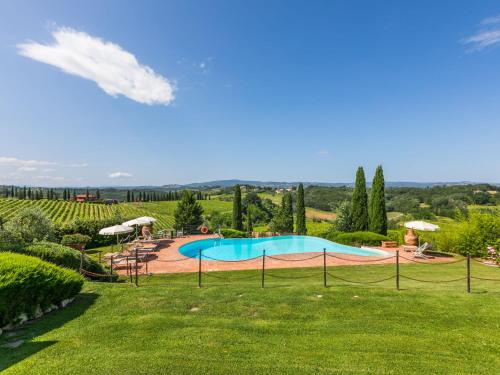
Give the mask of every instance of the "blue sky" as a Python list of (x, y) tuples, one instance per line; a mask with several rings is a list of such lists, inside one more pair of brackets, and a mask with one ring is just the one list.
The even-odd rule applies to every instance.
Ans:
[(499, 1), (409, 2), (381, 1), (143, 1), (139, 2), (103, 1), (18, 1), (0, 3), (0, 183), (58, 186), (168, 184), (233, 178), (284, 181), (353, 181), (356, 166), (363, 165), (370, 179), (377, 164), (383, 164), (387, 180), (436, 181), (466, 180), (500, 182), (500, 5)]

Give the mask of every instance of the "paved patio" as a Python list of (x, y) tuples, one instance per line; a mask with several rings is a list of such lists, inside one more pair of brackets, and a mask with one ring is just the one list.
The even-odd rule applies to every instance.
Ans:
[[(199, 260), (186, 257), (179, 253), (179, 249), (183, 244), (202, 239), (213, 238), (216, 236), (210, 235), (194, 235), (186, 237), (164, 240), (159, 244), (159, 251), (155, 252), (156, 259), (149, 260), (147, 266), (148, 272), (153, 274), (170, 273), (198, 272)], [(307, 259), (317, 255), (321, 255), (324, 253), (301, 253), (297, 254), (283, 254), (265, 258), (265, 269), (291, 268), (322, 267), (324, 261), (323, 256), (319, 256), (313, 259)], [(338, 253), (327, 253), (336, 257), (327, 256), (326, 259), (327, 266), (336, 266), (370, 264), (395, 264), (395, 258), (383, 259), (379, 257), (356, 256)], [(245, 270), (262, 268), (262, 257), (248, 261), (228, 262), (206, 260), (202, 260), (202, 268), (203, 272), (214, 271)], [(412, 259), (424, 263), (446, 262), (453, 261), (453, 258), (443, 257), (439, 257), (428, 259), (413, 258), (412, 253), (403, 251), (402, 247), (389, 249), (385, 248), (375, 247), (388, 252), (391, 256), (395, 255), (398, 249), (400, 252), (400, 263), (410, 263)], [(119, 274), (126, 274), (126, 269), (119, 269), (115, 271)], [(140, 264), (141, 273), (145, 271), (146, 267), (145, 263)], [(303, 261), (295, 261), (298, 259), (306, 259)]]

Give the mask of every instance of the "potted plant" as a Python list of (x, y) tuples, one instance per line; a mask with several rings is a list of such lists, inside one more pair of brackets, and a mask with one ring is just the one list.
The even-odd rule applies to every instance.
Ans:
[(83, 252), (85, 250), (85, 246), (91, 241), (91, 237), (86, 235), (75, 233), (77, 234), (74, 234), (64, 235), (61, 241), (61, 244), (75, 249)]

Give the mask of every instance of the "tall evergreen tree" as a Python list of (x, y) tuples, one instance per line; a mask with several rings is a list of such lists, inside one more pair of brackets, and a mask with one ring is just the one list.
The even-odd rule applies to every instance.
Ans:
[(101, 198), (100, 189), (96, 189), (96, 199), (100, 200), (99, 199)]
[(302, 183), (300, 183), (297, 190), (297, 195), (296, 212), (297, 210), (296, 219), (296, 231), (298, 235), (307, 235), (306, 220), (305, 206), (304, 193), (304, 188)]
[(180, 229), (189, 230), (190, 228), (197, 227), (203, 223), (202, 213), (203, 215), (203, 209), (199, 202), (196, 201), (196, 197), (192, 192), (188, 190), (184, 190), (181, 201), (178, 203), (176, 208), (174, 212), (175, 222), (175, 228)]
[(130, 194), (130, 190), (127, 190), (126, 197), (126, 202), (130, 202), (131, 201), (130, 198), (131, 198)]
[(246, 222), (246, 229), (247, 233), (252, 233), (253, 231), (253, 224), (252, 211), (252, 207), (250, 204), (247, 209)]
[(357, 171), (354, 190), (352, 198), (352, 231), (364, 231), (368, 230), (368, 199), (366, 189), (366, 183), (364, 171), (362, 167), (359, 167)]
[(242, 212), (241, 189), (239, 184), (237, 184), (234, 188), (233, 206), (232, 221), (232, 228), (238, 230), (243, 230)]
[(293, 203), (292, 196), (290, 192), (287, 192), (284, 196), (284, 210), (286, 225), (286, 232), (289, 233), (293, 233), (294, 229), (293, 207)]
[(380, 164), (376, 170), (372, 185), (369, 206), (369, 227), (370, 231), (384, 235), (387, 235), (387, 216), (385, 200), (385, 184), (382, 166)]

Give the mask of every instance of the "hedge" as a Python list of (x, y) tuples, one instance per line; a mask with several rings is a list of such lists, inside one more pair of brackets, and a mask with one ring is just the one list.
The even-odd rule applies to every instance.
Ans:
[[(48, 262), (77, 271), (80, 269), (80, 258), (81, 254), (79, 251), (72, 248), (55, 243), (49, 242), (37, 242), (21, 250), (13, 251), (37, 257)], [(98, 274), (108, 274), (109, 270), (99, 263), (85, 254), (83, 257), (83, 269), (90, 272)]]
[(360, 231), (358, 232), (334, 232), (330, 233), (327, 237), (331, 241), (347, 245), (356, 246), (366, 245), (375, 246), (380, 246), (382, 241), (387, 241), (391, 239), (386, 236), (371, 232), (365, 231)]
[(77, 273), (71, 270), (62, 268), (36, 258), (25, 255), (6, 252), (0, 254), (0, 328), (14, 321), (21, 314), (26, 313), (28, 317), (33, 317), (38, 307), (44, 310), (54, 304), (58, 304), (65, 300), (73, 297), (79, 293), (83, 285), (83, 278)]
[(220, 232), (224, 238), (243, 238), (247, 237), (247, 233), (245, 232), (233, 229), (221, 229)]

